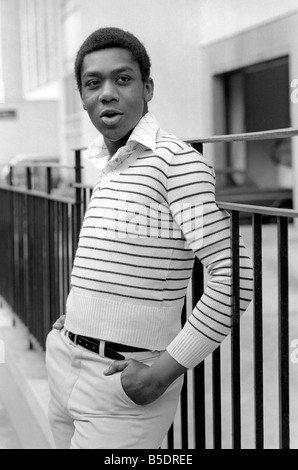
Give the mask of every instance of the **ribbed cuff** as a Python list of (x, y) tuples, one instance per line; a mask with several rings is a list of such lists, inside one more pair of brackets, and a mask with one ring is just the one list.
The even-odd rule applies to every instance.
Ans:
[(190, 328), (189, 324), (187, 322), (181, 331), (174, 339), (167, 348), (168, 353), (180, 364), (188, 369), (192, 369), (201, 362), (218, 347), (218, 343), (208, 339), (198, 332), (194, 333)]

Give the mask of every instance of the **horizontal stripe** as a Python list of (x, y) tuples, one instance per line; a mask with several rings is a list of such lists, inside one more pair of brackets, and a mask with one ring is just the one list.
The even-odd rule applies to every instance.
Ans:
[[(193, 261), (193, 258), (189, 258), (185, 259), (170, 257), (152, 256), (147, 254), (141, 255), (133, 253), (114, 250), (106, 249), (99, 247), (89, 247), (84, 246), (85, 249), (91, 249), (98, 250), (103, 252), (114, 253), (127, 256), (141, 258), (152, 259), (161, 260), (159, 259), (170, 261)], [(81, 237), (84, 238), (93, 239), (97, 239), (96, 237), (92, 237), (88, 236), (90, 237)]]
[[(153, 265), (147, 266), (141, 265), (124, 262), (120, 262), (119, 260), (107, 260), (99, 259), (99, 258), (95, 260), (105, 263), (117, 264), (125, 266), (130, 267), (141, 269), (166, 271), (168, 272), (169, 271), (168, 267), (162, 268), (164, 267), (156, 266), (151, 266)], [(171, 267), (171, 272), (189, 271), (193, 268), (191, 267), (187, 267), (175, 268)], [(82, 256), (78, 254), (76, 254), (76, 258), (89, 259), (91, 258), (83, 256)]]
[(216, 344), (220, 344), (221, 342), (220, 340), (216, 340), (210, 336), (206, 334), (196, 326), (192, 323), (190, 319), (188, 319), (188, 323), (191, 324), (193, 328), (198, 331), (204, 336), (210, 340), (216, 343)]
[[(167, 191), (167, 189), (165, 185), (157, 178), (151, 175), (149, 175), (145, 173), (137, 173), (133, 172), (135, 173), (129, 173), (130, 176), (136, 176), (150, 179), (154, 181), (158, 184), (161, 185), (164, 190)], [(130, 182), (126, 184), (137, 184), (134, 182)], [(113, 180), (111, 182), (115, 183), (118, 181)]]
[[(74, 263), (71, 280), (75, 295), (70, 320), (76, 325), (82, 325), (82, 318), (88, 318), (87, 331), (93, 325), (96, 331), (108, 331), (108, 340), (117, 342), (118, 333), (126, 344), (137, 345), (138, 339), (132, 333), (141, 331), (146, 343), (154, 348), (156, 342), (174, 351), (173, 356), (177, 362), (193, 366), (200, 362), (220, 343), (230, 330), (233, 311), (233, 275), (231, 218), (229, 213), (219, 208), (215, 198), (215, 176), (212, 166), (205, 157), (179, 139), (162, 131), (147, 113), (133, 131), (128, 141), (130, 156), (122, 148), (108, 161), (104, 177), (94, 188), (84, 219)], [(182, 330), (174, 329), (171, 337), (172, 345), (164, 342), (171, 327), (171, 315), (179, 315), (185, 302), (196, 255), (208, 275), (208, 279), (199, 280), (200, 285), (204, 283), (204, 290)], [(251, 299), (253, 290), (251, 260), (239, 235), (239, 314), (244, 313)], [(130, 310), (134, 311), (133, 324), (128, 321)], [(163, 311), (169, 315), (167, 322), (163, 322)], [(180, 324), (178, 317), (173, 318), (174, 325)], [(80, 314), (76, 309), (77, 304), (82, 305)], [(167, 325), (165, 332), (159, 325)], [(152, 328), (152, 317), (157, 324)]]
[(208, 191), (202, 191), (190, 194), (185, 195), (182, 195), (176, 199), (171, 200), (171, 204), (175, 204), (180, 201), (184, 200), (185, 202), (189, 200), (190, 198), (193, 200), (197, 200), (195, 199), (201, 196), (211, 194), (209, 195), (214, 195), (214, 191), (210, 191), (212, 190)]
[[(214, 186), (214, 183), (210, 181), (206, 180), (203, 180), (199, 181), (195, 181), (190, 183), (177, 186), (169, 188), (168, 191), (169, 194), (171, 191), (175, 191), (186, 188), (186, 187), (188, 188), (192, 185), (208, 184), (212, 184), (210, 185)], [(199, 191), (197, 194), (201, 194)]]
[(167, 177), (169, 180), (173, 178), (184, 178), (187, 176), (193, 176), (197, 175), (201, 177), (202, 175), (206, 174), (212, 177), (213, 180), (215, 180), (215, 177), (209, 172), (211, 171), (200, 170), (202, 171), (196, 171), (186, 172), (182, 174), (167, 175), (169, 176)]
[(89, 278), (85, 276), (79, 276), (75, 274), (72, 273), (72, 277), (74, 277), (77, 279), (85, 280), (100, 283), (105, 284), (109, 284), (115, 286), (119, 286), (124, 287), (122, 288), (128, 287), (131, 289), (138, 289), (146, 291), (162, 291), (162, 288), (156, 289), (158, 288), (153, 288), (133, 285), (129, 285), (115, 282), (107, 281), (101, 279)]

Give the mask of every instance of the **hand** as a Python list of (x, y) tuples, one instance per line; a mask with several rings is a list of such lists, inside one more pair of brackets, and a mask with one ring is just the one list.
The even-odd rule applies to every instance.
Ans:
[(53, 329), (62, 330), (64, 326), (66, 315), (61, 315), (55, 322), (52, 326)]
[(129, 359), (131, 360), (114, 361), (104, 373), (106, 375), (111, 375), (115, 373), (120, 373), (122, 370), (121, 381), (123, 389), (130, 399), (138, 405), (146, 405), (156, 400), (164, 392), (166, 388), (162, 387), (151, 375), (151, 369), (149, 366), (135, 360)]

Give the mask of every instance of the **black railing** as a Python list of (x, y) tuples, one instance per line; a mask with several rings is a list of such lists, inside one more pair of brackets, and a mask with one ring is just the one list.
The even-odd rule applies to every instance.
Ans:
[[(254, 448), (265, 448), (264, 439), (266, 431), (264, 419), (264, 350), (263, 279), (262, 252), (262, 218), (269, 215), (276, 219), (278, 264), (278, 370), (279, 448), (290, 448), (289, 347), (289, 285), (288, 262), (288, 225), (298, 214), (292, 210), (224, 203), (219, 202), (219, 206), (231, 213), (232, 228), (233, 276), (233, 316), (232, 333), (222, 346), (218, 347), (211, 357), (186, 374), (178, 412), (164, 444), (166, 448), (198, 449), (231, 447), (237, 449), (243, 446), (242, 431), (246, 424), (242, 419), (243, 410), (242, 403), (241, 374), (246, 373), (241, 367), (241, 323), (239, 317), (239, 265), (238, 261), (240, 220), (238, 215), (242, 213), (250, 214), (252, 235), (252, 254), (254, 265), (253, 344), (254, 393), (249, 399), (254, 402)], [(81, 182), (81, 167), (80, 150), (75, 152), (76, 163), (75, 172), (74, 197), (57, 196), (28, 189), (22, 189), (8, 185), (0, 185), (0, 295), (4, 297), (17, 316), (28, 328), (29, 347), (34, 347), (36, 340), (43, 348), (46, 337), (55, 319), (64, 311), (69, 288), (70, 274), (77, 244), (82, 218), (93, 188), (84, 186)], [(183, 311), (184, 322), (202, 294), (204, 287), (204, 273), (202, 265), (196, 260), (191, 283)], [(228, 403), (231, 408), (231, 422), (227, 427), (224, 415), (226, 403), (226, 378), (222, 369), (227, 367), (227, 356), (229, 362), (230, 386)], [(224, 438), (228, 432), (232, 438), (228, 445)], [(193, 145), (202, 147), (202, 142), (191, 141)], [(297, 135), (298, 131), (290, 130), (290, 136)], [(250, 140), (250, 135), (243, 135), (242, 139)], [(208, 139), (208, 144), (218, 139)], [(227, 354), (227, 344), (231, 345)]]

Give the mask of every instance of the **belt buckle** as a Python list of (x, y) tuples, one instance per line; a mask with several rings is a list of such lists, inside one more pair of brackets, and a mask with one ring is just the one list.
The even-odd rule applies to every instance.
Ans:
[[(65, 330), (65, 335), (75, 344), (77, 344), (77, 334), (72, 333), (67, 330)], [(73, 338), (71, 337), (72, 335), (73, 337)]]

